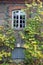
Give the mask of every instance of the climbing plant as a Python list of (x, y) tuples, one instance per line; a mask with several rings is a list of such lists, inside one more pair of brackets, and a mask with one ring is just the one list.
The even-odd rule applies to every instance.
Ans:
[(0, 26), (0, 63), (1, 61), (8, 62), (10, 60), (11, 54), (11, 50), (14, 48), (15, 44), (15, 40), (14, 31), (10, 28), (9, 27), (7, 28), (3, 26)]
[[(41, 15), (41, 8), (43, 8), (42, 6), (42, 2), (39, 3), (41, 4), (38, 4), (34, 2), (31, 4), (26, 4), (27, 8), (28, 9), (23, 10), (25, 11), (29, 10), (31, 8), (36, 8), (36, 15), (35, 16), (28, 19), (26, 23), (27, 23), (27, 25), (24, 30), (24, 33), (20, 32), (20, 34), (22, 38), (25, 42), (24, 43), (24, 47), (26, 48), (25, 53), (25, 64), (28, 65), (43, 65), (42, 61), (43, 57), (43, 51), (42, 53), (43, 47), (43, 42), (39, 39), (42, 39), (39, 37), (41, 37), (40, 33), (41, 34), (40, 30), (42, 29), (40, 27), (42, 26), (40, 26), (42, 22), (42, 19), (40, 15)], [(31, 11), (31, 12), (28, 13), (31, 14), (31, 15), (35, 13)], [(42, 35), (43, 35), (43, 34), (42, 33)]]

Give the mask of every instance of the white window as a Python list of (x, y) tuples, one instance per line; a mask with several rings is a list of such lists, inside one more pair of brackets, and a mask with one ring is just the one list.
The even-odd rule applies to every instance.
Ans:
[(17, 29), (24, 28), (25, 26), (26, 19), (26, 15), (24, 11), (18, 10), (14, 10), (16, 11), (12, 11), (12, 28)]

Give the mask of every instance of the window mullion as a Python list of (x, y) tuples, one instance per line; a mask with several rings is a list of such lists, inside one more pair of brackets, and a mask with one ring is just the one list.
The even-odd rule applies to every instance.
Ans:
[(18, 27), (20, 28), (20, 11), (19, 12), (19, 21), (18, 25), (19, 25)]
[(12, 27), (13, 29), (13, 24), (14, 20), (13, 16), (14, 16), (12, 11)]

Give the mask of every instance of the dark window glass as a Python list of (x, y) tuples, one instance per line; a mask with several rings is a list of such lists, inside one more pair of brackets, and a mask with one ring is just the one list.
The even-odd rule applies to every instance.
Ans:
[(16, 27), (18, 27), (18, 24), (16, 22)]
[(16, 22), (18, 23), (18, 19)]
[(25, 19), (25, 15), (23, 15), (22, 18)]
[(20, 28), (22, 28), (22, 24), (20, 24)]
[(14, 24), (16, 21), (16, 19), (14, 19)]
[(22, 19), (22, 15), (20, 15), (20, 19)]
[(25, 20), (23, 20), (23, 23), (25, 23)]
[(16, 17), (17, 16), (14, 16), (14, 20)]
[(16, 11), (17, 14), (19, 11)]
[(20, 23), (22, 23), (22, 20), (20, 20)]
[(17, 18), (18, 20), (18, 16), (17, 14)]
[(15, 23), (14, 26), (15, 28)]
[(15, 12), (14, 13), (15, 15)]
[(15, 24), (15, 19), (14, 22)]

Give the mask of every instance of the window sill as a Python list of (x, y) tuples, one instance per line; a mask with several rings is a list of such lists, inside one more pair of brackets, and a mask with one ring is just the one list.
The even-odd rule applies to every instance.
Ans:
[(17, 31), (24, 30), (24, 28), (23, 28), (12, 28), (15, 30), (19, 30)]

